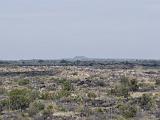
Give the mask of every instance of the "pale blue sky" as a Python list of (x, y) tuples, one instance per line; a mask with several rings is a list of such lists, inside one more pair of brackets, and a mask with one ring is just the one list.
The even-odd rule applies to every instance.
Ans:
[(0, 59), (34, 59), (38, 58), (43, 59), (65, 58), (77, 56), (84, 56), (98, 58), (137, 58), (160, 59), (160, 0), (0, 0)]

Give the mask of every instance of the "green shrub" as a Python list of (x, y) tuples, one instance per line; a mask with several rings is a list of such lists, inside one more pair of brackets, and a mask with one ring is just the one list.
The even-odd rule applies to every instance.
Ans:
[(57, 81), (62, 87), (63, 90), (68, 91), (72, 91), (73, 89), (73, 85), (72, 85), (70, 80), (62, 79), (61, 79)]
[(143, 94), (141, 98), (140, 96), (140, 102), (139, 100), (140, 104), (140, 107), (141, 105), (142, 109), (147, 110), (149, 110), (154, 107), (155, 103), (155, 102), (152, 96), (148, 94)]
[(9, 100), (8, 99), (4, 99), (0, 101), (0, 111), (4, 111), (2, 110), (5, 109), (9, 108)]
[(118, 108), (120, 112), (120, 114), (126, 118), (127, 120), (127, 118), (131, 118), (135, 117), (137, 112), (137, 108), (135, 106), (131, 105), (123, 104), (124, 105), (119, 105)]
[(70, 81), (65, 80), (62, 84), (62, 89), (65, 91), (72, 91), (73, 89), (73, 87)]
[(28, 107), (30, 102), (31, 102), (30, 95), (31, 95), (31, 91), (27, 89), (15, 89), (9, 92), (9, 97), (10, 105), (12, 109), (24, 109)]

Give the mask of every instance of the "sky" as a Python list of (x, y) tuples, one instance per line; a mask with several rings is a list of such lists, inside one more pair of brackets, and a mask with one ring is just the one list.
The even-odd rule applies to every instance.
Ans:
[(76, 56), (84, 56), (92, 58), (124, 58), (147, 59), (160, 59), (160, 0), (0, 0), (0, 59), (5, 60), (30, 59), (46, 59), (69, 58)]

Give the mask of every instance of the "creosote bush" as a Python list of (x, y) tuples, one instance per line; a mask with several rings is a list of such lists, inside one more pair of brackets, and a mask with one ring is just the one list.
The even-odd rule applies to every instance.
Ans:
[(31, 101), (30, 97), (31, 98), (30, 94), (31, 96), (31, 91), (27, 89), (15, 89), (9, 92), (9, 104), (12, 109), (18, 109), (16, 110), (21, 109), (26, 109), (29, 105), (29, 104)]

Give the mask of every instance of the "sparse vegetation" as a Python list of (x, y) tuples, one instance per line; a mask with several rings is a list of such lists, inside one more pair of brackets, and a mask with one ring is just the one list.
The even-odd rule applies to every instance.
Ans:
[[(122, 63), (113, 61), (112, 62), (100, 61), (80, 61), (74, 62), (66, 60), (59, 61), (55, 61), (54, 64), (58, 66), (50, 66), (52, 62), (46, 64), (46, 60), (39, 60), (37, 65), (32, 66), (37, 62), (27, 65), (32, 63), (21, 62), (21, 64), (28, 66), (14, 65), (10, 64), (9, 66), (5, 65), (1, 66), (0, 71), (0, 111), (2, 120), (4, 119), (29, 120), (43, 120), (45, 119), (50, 120), (54, 119), (55, 120), (67, 120), (84, 119), (111, 120), (132, 120), (136, 119), (139, 120), (144, 119), (148, 119), (150, 115), (153, 117), (149, 119), (159, 120), (159, 114), (160, 104), (159, 106), (160, 96), (159, 92), (160, 86), (160, 82), (159, 81), (160, 77), (158, 68), (152, 67), (152, 69), (149, 67), (145, 67), (150, 63), (144, 62), (142, 66), (141, 63), (136, 63), (137, 61), (132, 65), (126, 62)], [(136, 67), (133, 67), (135, 63)]]
[(19, 110), (26, 109), (28, 107), (30, 102), (31, 102), (30, 97), (31, 93), (30, 90), (24, 89), (15, 89), (9, 92), (9, 101), (8, 101), (11, 108), (14, 109), (18, 110), (21, 109)]

